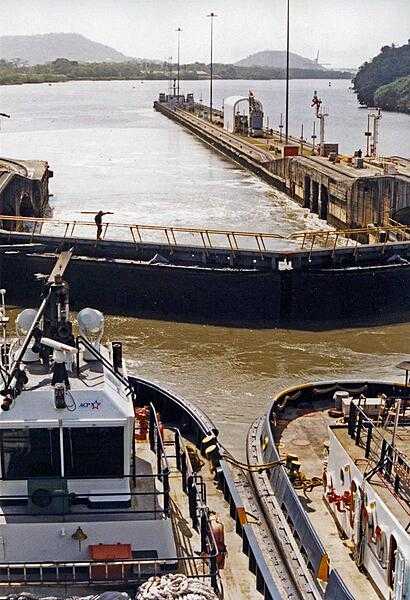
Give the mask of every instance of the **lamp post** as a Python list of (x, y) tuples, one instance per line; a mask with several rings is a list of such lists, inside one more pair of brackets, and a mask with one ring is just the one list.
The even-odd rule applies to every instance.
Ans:
[(285, 142), (288, 143), (289, 131), (289, 75), (290, 55), (289, 57), (290, 49), (290, 0), (287, 0), (287, 39), (286, 62), (286, 96), (285, 119)]
[(177, 94), (179, 98), (180, 92), (180, 35), (182, 31), (182, 30), (179, 26), (176, 31), (178, 35), (178, 39), (177, 58)]
[(210, 122), (214, 121), (213, 120), (213, 19), (218, 16), (212, 12), (207, 16), (211, 19), (210, 38)]

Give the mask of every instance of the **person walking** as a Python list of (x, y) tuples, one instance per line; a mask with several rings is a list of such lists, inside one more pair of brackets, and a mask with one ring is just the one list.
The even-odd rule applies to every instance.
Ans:
[(97, 238), (95, 239), (99, 240), (101, 239), (102, 229), (102, 217), (109, 214), (114, 214), (111, 212), (104, 212), (100, 210), (95, 216), (94, 220), (97, 227)]

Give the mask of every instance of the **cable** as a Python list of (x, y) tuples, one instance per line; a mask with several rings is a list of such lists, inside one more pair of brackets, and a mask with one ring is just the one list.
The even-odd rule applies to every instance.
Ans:
[(77, 406), (74, 398), (70, 390), (66, 390), (67, 395), (70, 396), (70, 397), (72, 401), (71, 405), (68, 405), (66, 402), (66, 407), (68, 411), (73, 412), (77, 409)]

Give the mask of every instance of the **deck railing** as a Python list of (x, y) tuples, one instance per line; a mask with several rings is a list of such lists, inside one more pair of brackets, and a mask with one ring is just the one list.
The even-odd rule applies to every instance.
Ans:
[(192, 562), (196, 565), (194, 574), (186, 573), (189, 578), (212, 579), (217, 577), (218, 571), (216, 564), (214, 570), (210, 570), (207, 561), (207, 556), (173, 556), (175, 557), (101, 561), (93, 561), (89, 560), (79, 561), (9, 562), (11, 563), (0, 562), (0, 587), (45, 586), (54, 586), (63, 584), (76, 585), (99, 585), (103, 586), (128, 585), (137, 585), (155, 575), (162, 575), (167, 571), (175, 571), (177, 565)]
[[(206, 228), (182, 227), (165, 226), (146, 224), (128, 224), (112, 222), (103, 223), (101, 237), (101, 241), (126, 241), (136, 244), (160, 243), (170, 247), (189, 246), (196, 246), (206, 251), (218, 247), (226, 247), (233, 251), (255, 249), (260, 252), (266, 252), (272, 249), (272, 244), (278, 241), (286, 241), (285, 237), (275, 233), (242, 231)], [(9, 216), (0, 215), (0, 222), (13, 224), (13, 229), (7, 228), (8, 232), (24, 232), (30, 234), (31, 241), (40, 236), (46, 236), (57, 237), (70, 240), (95, 238), (96, 232), (96, 224), (92, 221), (88, 221)]]
[[(227, 248), (233, 253), (243, 250), (254, 250), (262, 254), (279, 248), (310, 250), (320, 248), (334, 250), (345, 247), (352, 247), (357, 251), (369, 238), (374, 243), (387, 244), (410, 240), (410, 226), (394, 224), (384, 227), (370, 226), (366, 228), (346, 229), (337, 230), (329, 228), (317, 230), (298, 231), (285, 237), (277, 233), (188, 227), (178, 227), (146, 224), (107, 222), (102, 225), (101, 241), (128, 242), (135, 244), (162, 244), (170, 248), (181, 247), (198, 247), (206, 252), (216, 248)], [(0, 215), (0, 225), (7, 233), (20, 232), (29, 234), (31, 243), (40, 236), (45, 237), (54, 237), (72, 242), (93, 239), (96, 234), (96, 224), (92, 221), (27, 217)], [(101, 243), (95, 239), (96, 244)]]
[(378, 226), (369, 226), (365, 228), (345, 229), (335, 230), (337, 229), (311, 230), (301, 231), (290, 235), (290, 240), (299, 241), (302, 249), (312, 249), (316, 247), (332, 248), (351, 247), (357, 248), (365, 244), (366, 238), (371, 238), (372, 243), (381, 243), (385, 245), (389, 243), (394, 243), (398, 241), (408, 241), (410, 233), (410, 227), (405, 225), (396, 224), (392, 224), (384, 227)]
[[(391, 430), (383, 432), (376, 422), (370, 418), (360, 404), (351, 401), (349, 413), (348, 428), (349, 436), (354, 440), (356, 445), (364, 448), (364, 458), (368, 460), (368, 465), (365, 472), (365, 478), (369, 481), (374, 474), (379, 473), (383, 479), (392, 486), (392, 491), (397, 494), (408, 504), (410, 503), (410, 464), (405, 454), (392, 444), (394, 443), (388, 440)], [(404, 420), (410, 404), (409, 398), (403, 398), (400, 411)], [(400, 420), (397, 429), (397, 434), (400, 435)], [(404, 423), (408, 424), (408, 420)]]

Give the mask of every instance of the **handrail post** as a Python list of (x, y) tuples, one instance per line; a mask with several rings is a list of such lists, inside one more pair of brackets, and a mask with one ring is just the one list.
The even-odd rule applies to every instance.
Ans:
[(354, 436), (356, 423), (357, 412), (357, 408), (353, 400), (350, 404), (348, 422), (348, 433), (351, 438), (355, 437)]
[(188, 487), (187, 485), (188, 494), (189, 514), (192, 521), (192, 524), (195, 530), (198, 530), (198, 526), (197, 503), (197, 492), (193, 477), (191, 474), (188, 478)]
[(363, 414), (361, 410), (359, 410), (358, 420), (356, 429), (355, 438), (355, 445), (358, 446), (359, 446), (360, 442), (360, 438), (363, 420)]
[(167, 467), (163, 469), (162, 474), (163, 491), (164, 497), (164, 512), (167, 517), (169, 517), (170, 513), (170, 495), (169, 472), (169, 468)]
[(206, 513), (204, 509), (201, 509), (200, 526), (201, 548), (201, 554), (206, 554), (207, 552), (207, 539), (208, 521)]
[(161, 476), (162, 465), (161, 446), (161, 436), (160, 432), (156, 426), (155, 425), (156, 433), (156, 449), (157, 467), (157, 471), (158, 477), (160, 480)]
[(217, 559), (215, 555), (211, 555), (210, 558), (211, 585), (215, 592), (218, 592), (218, 583), (217, 576), (218, 572), (217, 563)]
[(185, 450), (181, 455), (181, 466), (182, 484), (182, 488), (184, 493), (187, 493), (187, 462)]
[(150, 404), (149, 411), (149, 442), (151, 451), (154, 452), (155, 450), (155, 421), (154, 408), (152, 404)]
[(371, 445), (373, 429), (373, 425), (371, 424), (369, 424), (367, 434), (366, 444), (365, 453), (365, 458), (368, 458), (370, 454)]
[(178, 430), (177, 430), (175, 434), (175, 451), (176, 463), (176, 467), (180, 472), (181, 470), (181, 456), (180, 451), (181, 453), (180, 446), (181, 448), (180, 438), (180, 434)]
[(383, 437), (382, 444), (380, 453), (379, 466), (379, 467), (382, 473), (384, 472), (385, 468), (385, 459), (387, 447), (387, 440), (384, 438)]

